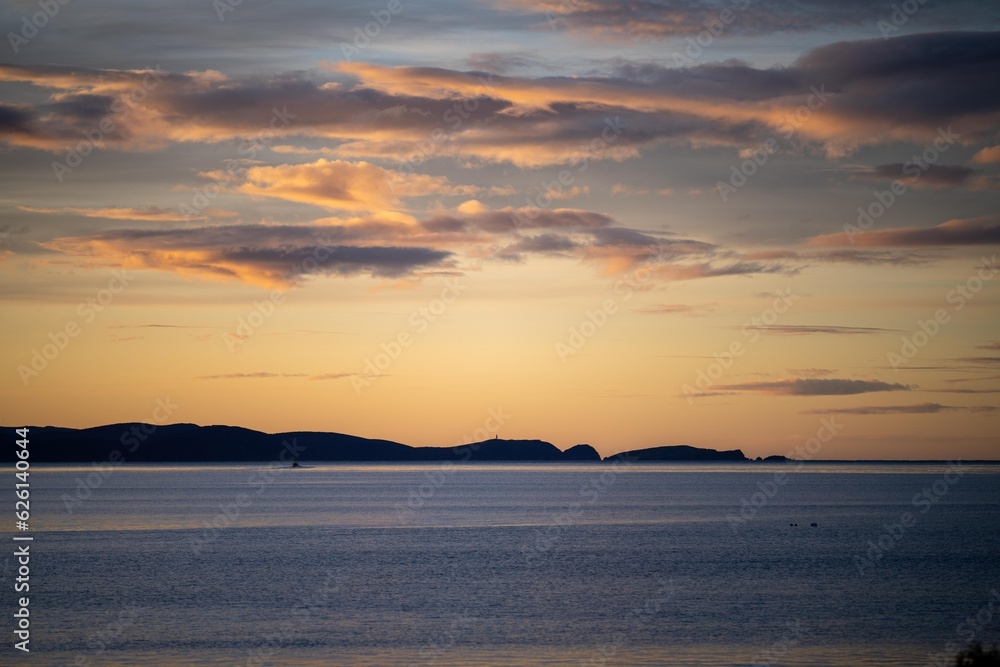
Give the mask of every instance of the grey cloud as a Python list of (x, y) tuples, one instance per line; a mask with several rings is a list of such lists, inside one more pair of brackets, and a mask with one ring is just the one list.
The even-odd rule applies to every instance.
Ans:
[(973, 394), (995, 394), (1000, 393), (1000, 389), (936, 389), (934, 390), (928, 390), (937, 393)]
[(848, 408), (826, 409), (820, 409), (804, 411), (803, 414), (838, 414), (861, 415), (914, 414), (931, 414), (954, 411), (964, 411), (982, 414), (992, 414), (1000, 410), (997, 406), (949, 406), (936, 403), (923, 403), (919, 404), (891, 406), (868, 406)]
[[(733, 35), (761, 35), (867, 25), (874, 28), (880, 19), (890, 20), (894, 7), (892, 2), (877, 0), (843, 0), (839, 2), (820, 0), (760, 0), (745, 3), (708, 0), (590, 0), (586, 2), (563, 0), (503, 0), (499, 6), (534, 14), (539, 29), (562, 28), (622, 39), (682, 37), (694, 37), (706, 30), (706, 25), (721, 27), (723, 40)], [(995, 7), (972, 0), (928, 0), (912, 18), (904, 17), (918, 25), (933, 21), (939, 23), (975, 27), (1000, 18)], [(723, 27), (719, 17), (724, 9), (731, 10), (733, 18)]]
[(658, 304), (632, 309), (636, 312), (643, 314), (678, 314), (688, 316), (699, 316), (707, 314), (714, 311), (716, 304), (709, 303), (707, 304), (694, 305), (686, 304)]
[[(956, 124), (963, 141), (992, 136), (1000, 109), (1000, 89), (984, 85), (1000, 65), (1000, 40), (994, 32), (915, 34), (886, 40), (837, 43), (811, 51), (789, 68), (763, 69), (741, 64), (707, 64), (684, 68), (619, 63), (610, 77), (499, 77), (494, 87), (476, 91), (476, 109), (467, 120), (447, 116), (456, 98), (434, 87), (456, 81), (475, 82), (477, 73), (417, 67), (389, 72), (359, 68), (355, 82), (337, 86), (305, 73), (218, 80), (204, 73), (168, 75), (144, 104), (160, 123), (123, 118), (108, 141), (112, 147), (171, 140), (162, 134), (164, 122), (177, 140), (213, 142), (265, 129), (276, 107), (296, 117), (279, 135), (319, 138), (336, 145), (330, 149), (343, 157), (380, 157), (397, 161), (423, 161), (427, 144), (435, 155), (539, 165), (581, 160), (581, 147), (600, 135), (607, 116), (623, 116), (630, 124), (600, 159), (623, 159), (662, 142), (684, 145), (747, 147), (779, 134), (778, 109), (817, 86), (827, 91), (822, 113), (835, 122), (832, 136), (802, 128), (794, 141), (821, 145), (830, 155), (850, 152), (865, 144), (882, 143), (890, 129), (915, 141), (932, 141), (938, 130)], [(8, 106), (0, 117), (0, 136), (11, 143), (60, 150), (65, 139), (91, 127), (110, 101), (106, 93), (69, 90), (65, 77), (72, 71), (84, 89), (88, 81), (127, 78), (122, 72), (65, 68), (0, 66), (0, 77), (61, 87), (65, 101), (54, 100), (27, 110)], [(515, 114), (503, 91), (543, 86), (551, 98), (536, 108), (519, 108)], [(928, 179), (956, 178), (945, 166), (928, 172)], [(450, 137), (448, 142), (428, 142), (435, 129)], [(429, 89), (409, 85), (409, 79), (436, 81)]]
[(872, 250), (857, 250), (843, 249), (800, 254), (802, 258), (828, 263), (841, 264), (908, 266), (927, 264), (937, 260), (937, 256), (926, 253)]
[(463, 216), (437, 215), (421, 222), (421, 226), (430, 231), (437, 232), (454, 232), (472, 229), (478, 229), (493, 233), (509, 233), (521, 229), (546, 229), (591, 230), (613, 226), (616, 222), (611, 217), (600, 213), (575, 209), (549, 209), (531, 208), (514, 210), (510, 209), (480, 212)]
[(578, 247), (578, 244), (566, 237), (554, 234), (541, 234), (535, 236), (525, 237), (504, 249), (504, 252), (521, 253), (561, 253), (572, 250)]
[(92, 236), (59, 238), (46, 243), (47, 247), (70, 254), (125, 257), (145, 268), (237, 279), (266, 286), (282, 286), (308, 275), (349, 275), (363, 273), (378, 277), (399, 277), (423, 268), (443, 265), (453, 253), (424, 247), (355, 245), (342, 245), (344, 238), (360, 238), (361, 232), (334, 227), (304, 226), (229, 225), (162, 230), (123, 229), (106, 231)]
[(308, 374), (289, 373), (253, 372), (247, 373), (235, 373), (211, 375), (199, 376), (194, 379), (203, 379), (207, 380), (220, 379), (261, 379), (284, 378), (293, 378), (306, 377)]
[(907, 391), (913, 387), (896, 383), (888, 383), (876, 380), (831, 379), (800, 378), (794, 379), (724, 385), (719, 388), (730, 390), (753, 392), (776, 395), (801, 396), (850, 395), (874, 392), (895, 391)]
[[(895, 248), (902, 247), (931, 248), (953, 246), (1000, 245), (1000, 216), (984, 216), (976, 218), (951, 220), (932, 227), (921, 228), (915, 227), (870, 230), (854, 236), (853, 241), (858, 245), (870, 247), (884, 247)], [(816, 246), (825, 246), (843, 245), (849, 243), (846, 233), (837, 233), (810, 238), (808, 244)]]
[[(333, 85), (316, 75), (297, 72), (267, 77), (215, 78), (205, 73), (171, 74), (143, 102), (158, 123), (134, 116), (122, 119), (108, 142), (112, 147), (175, 140), (213, 142), (265, 130), (275, 107), (296, 116), (278, 135), (319, 139), (334, 145), (328, 149), (342, 157), (378, 157), (396, 161), (423, 161), (428, 144), (432, 155), (541, 165), (583, 160), (582, 149), (602, 131), (606, 117), (621, 116), (630, 124), (599, 159), (624, 159), (658, 143), (744, 148), (781, 134), (779, 109), (795, 110), (788, 100), (807, 96), (812, 86), (825, 90), (822, 114), (830, 120), (827, 133), (801, 127), (794, 141), (821, 146), (829, 154), (846, 154), (864, 145), (884, 143), (890, 130), (898, 141), (931, 142), (940, 130), (954, 125), (963, 142), (992, 137), (1000, 111), (1000, 87), (984, 85), (1000, 66), (1000, 32), (936, 33), (837, 43), (811, 51), (789, 68), (763, 69), (741, 64), (708, 64), (683, 68), (619, 63), (609, 77), (499, 77), (492, 88), (473, 90), (479, 73), (426, 68), (396, 70), (347, 68), (353, 82)], [(140, 77), (123, 71), (0, 65), (0, 78), (52, 86), (62, 97), (37, 106), (5, 105), (0, 116), (0, 135), (10, 143), (61, 150), (65, 139), (89, 128), (107, 110), (110, 98), (97, 83)], [(447, 116), (456, 96), (444, 93), (452, 82), (462, 82), (466, 97), (476, 96), (476, 110), (465, 120)], [(542, 91), (549, 97), (536, 108), (522, 103), (515, 114), (505, 92), (526, 88)], [(963, 179), (961, 168), (939, 166), (926, 172), (927, 183)], [(449, 137), (447, 142), (428, 141), (435, 129)], [(411, 83), (425, 80), (432, 82), (428, 89)]]
[(766, 333), (781, 335), (798, 335), (821, 334), (846, 335), (866, 335), (888, 333), (902, 333), (898, 330), (870, 327), (858, 327), (827, 325), (760, 325), (753, 328)]
[(879, 165), (861, 173), (855, 177), (881, 182), (900, 179), (908, 186), (922, 187), (953, 188), (968, 184), (978, 172), (974, 169), (960, 165), (941, 165), (935, 164), (927, 165), (927, 169), (918, 172), (917, 178), (914, 178), (914, 165), (909, 165), (909, 172), (903, 172), (907, 167), (906, 163), (892, 163)]
[(529, 52), (479, 52), (470, 54), (465, 63), (473, 70), (502, 74), (506, 74), (513, 70), (531, 67), (537, 63), (537, 59)]

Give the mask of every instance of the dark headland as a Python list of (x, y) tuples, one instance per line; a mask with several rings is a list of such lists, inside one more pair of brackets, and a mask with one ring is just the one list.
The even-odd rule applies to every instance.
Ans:
[[(600, 462), (602, 458), (594, 448), (587, 444), (576, 445), (564, 451), (545, 441), (496, 439), (447, 447), (415, 447), (396, 442), (335, 433), (303, 431), (270, 434), (239, 427), (178, 424), (157, 426), (139, 423), (124, 423), (81, 429), (54, 427), (30, 427), (31, 461), (37, 463), (112, 461), (117, 462), (239, 462), (262, 461), (371, 462), (515, 461), (532, 462)], [(750, 462), (740, 450), (719, 451), (682, 445), (675, 445), (628, 451), (602, 459), (607, 461), (621, 457), (630, 461), (687, 461)], [(13, 462), (13, 448), (9, 448), (3, 461)], [(779, 456), (766, 460), (786, 460)]]

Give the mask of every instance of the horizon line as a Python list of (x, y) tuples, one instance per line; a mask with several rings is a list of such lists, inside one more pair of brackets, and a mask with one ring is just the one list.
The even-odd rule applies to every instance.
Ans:
[[(502, 438), (496, 437), (478, 441), (463, 442), (453, 445), (414, 445), (384, 438), (371, 437), (333, 431), (311, 430), (298, 430), (270, 432), (233, 424), (200, 424), (193, 422), (180, 422), (161, 424), (138, 421), (125, 421), (82, 427), (60, 426), (54, 425), (0, 426), (5, 429), (32, 428), (54, 428), (78, 431), (126, 425), (141, 425), (156, 428), (185, 425), (200, 428), (216, 427), (241, 429), (272, 436), (295, 433), (314, 433), (346, 436), (367, 440), (389, 442), (412, 448), (433, 448), (446, 449), (496, 441), (505, 442), (539, 442), (551, 445), (561, 452), (566, 452), (574, 447), (585, 446), (591, 447), (601, 458), (595, 463), (602, 463), (626, 453), (669, 447), (689, 447), (695, 449), (718, 452), (740, 452), (746, 461), (720, 461), (716, 460), (692, 461), (635, 461), (635, 463), (685, 464), (689, 463), (700, 464), (767, 463), (779, 464), (788, 463), (897, 463), (934, 464), (955, 462), (975, 464), (987, 464), (1000, 463), (1000, 459), (806, 459), (797, 459), (782, 455), (769, 455), (784, 457), (784, 461), (766, 461), (767, 457), (749, 457), (738, 447), (731, 449), (717, 449), (683, 443), (628, 449), (604, 456), (588, 443), (580, 443), (561, 449), (552, 442), (539, 438)], [(593, 464), (593, 461), (478, 461), (474, 463), (570, 463)], [(368, 461), (316, 461), (316, 463), (367, 463)], [(248, 463), (248, 461), (205, 461), (191, 463)], [(437, 463), (432, 461), (399, 461), (394, 463)], [(185, 463), (173, 461), (162, 461), (162, 463)], [(145, 461), (138, 464), (161, 462)], [(69, 461), (61, 463), (80, 463)], [(381, 461), (369, 461), (377, 464)]]

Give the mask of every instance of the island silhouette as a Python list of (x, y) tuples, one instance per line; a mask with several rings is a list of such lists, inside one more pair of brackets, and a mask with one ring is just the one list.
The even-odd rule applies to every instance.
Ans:
[[(236, 426), (181, 424), (158, 425), (135, 422), (114, 424), (79, 429), (49, 426), (29, 427), (32, 441), (31, 459), (33, 463), (73, 463), (106, 460), (112, 462), (248, 462), (252, 461), (377, 462), (501, 461), (516, 462), (597, 462), (623, 459), (636, 462), (687, 461), (751, 462), (740, 450), (719, 451), (683, 445), (673, 445), (627, 451), (603, 458), (590, 444), (579, 444), (562, 451), (551, 443), (536, 439), (493, 439), (445, 447), (416, 447), (397, 442), (330, 432), (299, 431), (270, 434)], [(14, 462), (12, 448), (3, 460)], [(766, 460), (787, 460), (782, 456), (773, 456)]]

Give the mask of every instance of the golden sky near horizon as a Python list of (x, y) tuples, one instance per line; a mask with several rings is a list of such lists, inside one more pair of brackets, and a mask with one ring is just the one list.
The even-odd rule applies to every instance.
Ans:
[(0, 13), (11, 30), (0, 65), (0, 271), (4, 314), (1, 424), (75, 426), (151, 420), (158, 398), (177, 404), (168, 421), (238, 425), (265, 431), (327, 430), (421, 445), (452, 445), (475, 433), (549, 440), (561, 448), (589, 442), (603, 454), (673, 443), (742, 451), (751, 456), (792, 452), (832, 422), (839, 428), (815, 458), (997, 458), (1000, 384), (998, 245), (1000, 241), (1000, 55), (999, 8), (987, 3), (941, 2), (904, 17), (880, 2), (620, 2), (330, 3), (297, 1), (269, 7), (183, 1), (167, 13), (116, 1), (61, 5), (41, 27), (32, 24), (35, 3), (9, 2)]

